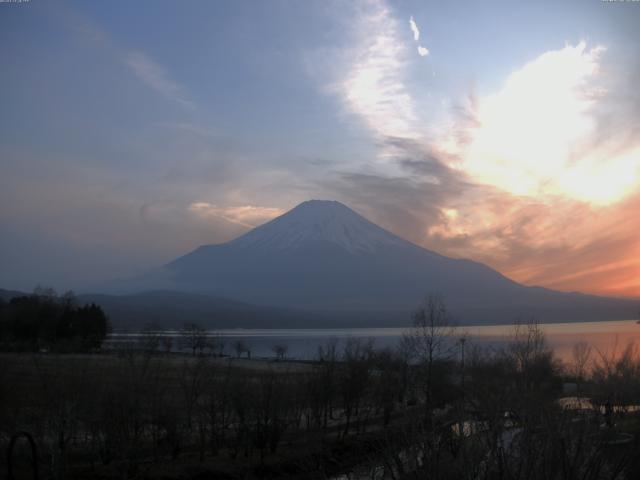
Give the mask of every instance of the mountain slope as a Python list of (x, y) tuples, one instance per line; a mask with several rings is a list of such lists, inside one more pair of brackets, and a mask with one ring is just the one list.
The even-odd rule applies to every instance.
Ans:
[(164, 273), (177, 288), (189, 291), (216, 293), (226, 297), (237, 298), (254, 303), (293, 306), (301, 308), (348, 309), (389, 309), (406, 308), (408, 303), (413, 304), (427, 291), (456, 292), (468, 295), (489, 295), (498, 290), (515, 288), (516, 284), (483, 265), (464, 260), (452, 260), (421, 248), (378, 227), (338, 202), (309, 201), (300, 205), (284, 215), (226, 244), (203, 246), (167, 265)]
[(351, 312), (372, 311), (388, 313), (390, 323), (406, 319), (408, 314), (427, 293), (437, 292), (443, 295), (451, 309), (462, 322), (479, 323), (513, 321), (516, 317), (536, 315), (540, 321), (581, 320), (633, 318), (633, 302), (629, 301), (555, 292), (540, 288), (522, 286), (484, 265), (468, 260), (451, 259), (417, 246), (373, 224), (342, 204), (329, 201), (307, 201), (283, 215), (226, 244), (203, 246), (172, 262), (137, 283), (136, 290), (159, 288), (224, 297), (255, 304), (320, 311)]

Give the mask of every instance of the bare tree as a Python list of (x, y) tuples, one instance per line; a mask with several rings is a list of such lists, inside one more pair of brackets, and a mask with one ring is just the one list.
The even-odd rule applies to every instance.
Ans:
[(325, 430), (329, 424), (329, 420), (333, 419), (333, 404), (337, 389), (336, 382), (336, 372), (338, 361), (338, 351), (337, 353), (338, 342), (336, 338), (330, 338), (325, 345), (318, 346), (317, 361), (311, 383), (312, 401), (317, 407), (318, 420)]
[(415, 312), (413, 316), (414, 323), (412, 329), (405, 333), (402, 340), (405, 348), (425, 369), (424, 384), (424, 391), (427, 410), (431, 410), (432, 400), (433, 367), (436, 360), (448, 357), (451, 352), (451, 343), (450, 338), (454, 332), (454, 329), (443, 299), (440, 295), (432, 294), (427, 296)]
[(531, 320), (524, 324), (515, 325), (514, 334), (507, 348), (507, 354), (517, 375), (522, 391), (538, 391), (542, 382), (551, 377), (558, 368), (557, 362), (543, 332), (535, 320)]
[(156, 353), (159, 348), (160, 344), (160, 333), (159, 335), (160, 328), (157, 324), (153, 323), (149, 323), (143, 327), (138, 340), (138, 346), (144, 353), (148, 354), (152, 354)]
[(282, 360), (286, 359), (287, 354), (288, 350), (288, 346), (284, 344), (277, 344), (272, 346), (272, 350), (278, 360)]
[(194, 427), (194, 415), (201, 397), (205, 390), (209, 365), (207, 357), (200, 357), (196, 359), (184, 359), (180, 375), (180, 384), (184, 399), (184, 409), (187, 421), (187, 428), (190, 432)]
[(198, 353), (202, 353), (202, 352), (206, 346), (206, 332), (203, 327), (195, 323), (185, 323), (182, 329), (182, 343), (184, 348), (191, 350), (194, 356)]
[(237, 357), (239, 358), (241, 357), (243, 353), (247, 352), (248, 357), (250, 351), (246, 343), (242, 340), (238, 340), (233, 343), (233, 348), (235, 352)]
[(224, 352), (226, 344), (224, 337), (218, 333), (216, 333), (209, 337), (208, 346), (212, 354), (215, 356), (221, 357), (224, 356)]
[(618, 353), (615, 348), (612, 352), (598, 352), (599, 356), (595, 359), (592, 374), (595, 390), (592, 400), (601, 405), (607, 405), (617, 411), (624, 411), (628, 405), (636, 405), (640, 396), (640, 358), (637, 347), (633, 342), (629, 342), (622, 352)]
[(345, 423), (343, 436), (348, 435), (353, 420), (356, 420), (356, 430), (360, 427), (359, 417), (363, 408), (363, 404), (366, 393), (370, 386), (370, 381), (373, 351), (373, 340), (364, 341), (358, 338), (349, 338), (346, 343), (342, 357), (342, 365), (338, 372), (338, 384), (341, 395), (343, 412), (345, 419)]
[(173, 346), (173, 337), (169, 335), (166, 335), (162, 337), (161, 341), (163, 350), (167, 354), (171, 353)]
[(575, 343), (572, 349), (572, 355), (571, 374), (575, 377), (578, 394), (580, 390), (581, 383), (584, 381), (589, 369), (589, 365), (591, 358), (592, 348), (585, 340)]

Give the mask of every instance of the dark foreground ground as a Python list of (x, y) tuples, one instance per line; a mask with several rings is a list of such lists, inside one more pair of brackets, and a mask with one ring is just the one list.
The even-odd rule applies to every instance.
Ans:
[[(302, 391), (316, 382), (318, 365), (312, 362), (261, 360), (152, 354), (131, 351), (106, 354), (0, 354), (1, 403), (0, 446), (2, 450), (2, 475), (9, 467), (6, 455), (12, 435), (24, 431), (35, 441), (40, 478), (330, 478), (350, 469), (369, 456), (373, 444), (392, 430), (382, 428), (383, 419), (367, 405), (366, 412), (349, 413), (351, 425), (347, 425), (345, 413), (336, 405), (332, 411), (305, 412)], [(27, 437), (21, 434), (12, 449), (11, 468), (16, 478), (32, 478), (32, 457)], [(388, 426), (399, 418), (397, 412), (389, 416)]]
[[(512, 479), (640, 479), (640, 420), (636, 405), (640, 405), (640, 361), (633, 350), (617, 358), (599, 359), (561, 366), (536, 332), (529, 331), (501, 351), (480, 351), (467, 344), (466, 357), (431, 357), (415, 343), (411, 350), (375, 351), (365, 342), (354, 340), (339, 351), (330, 343), (319, 350), (316, 361), (258, 360), (158, 353), (154, 348), (125, 349), (107, 354), (0, 353), (0, 476), (12, 470), (17, 478), (32, 478), (33, 464), (28, 438), (34, 440), (39, 478), (153, 479), (355, 478)], [(17, 438), (9, 455), (11, 438)]]

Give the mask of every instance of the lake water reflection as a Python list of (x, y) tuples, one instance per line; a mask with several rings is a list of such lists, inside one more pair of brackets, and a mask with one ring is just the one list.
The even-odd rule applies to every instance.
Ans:
[[(346, 328), (344, 329), (226, 329), (208, 332), (208, 335), (217, 336), (225, 342), (225, 354), (233, 354), (233, 343), (241, 339), (250, 349), (253, 357), (273, 357), (273, 345), (284, 345), (288, 348), (287, 357), (306, 360), (313, 359), (319, 347), (333, 338), (338, 344), (338, 350), (351, 338), (372, 339), (377, 348), (396, 347), (407, 328)], [(539, 324), (549, 343), (561, 360), (570, 361), (572, 346), (579, 341), (585, 341), (593, 347), (596, 355), (598, 351), (609, 354), (621, 352), (631, 341), (640, 344), (640, 325), (634, 320), (621, 321), (569, 323)], [(494, 325), (490, 326), (465, 326), (457, 328), (452, 341), (464, 335), (468, 338), (467, 348), (473, 345), (498, 348), (505, 345), (514, 334), (514, 325)], [(108, 340), (109, 346), (116, 346), (128, 342), (135, 342), (141, 335), (137, 333), (113, 333)], [(173, 346), (174, 350), (180, 349), (179, 331), (164, 331), (160, 335), (174, 337)]]

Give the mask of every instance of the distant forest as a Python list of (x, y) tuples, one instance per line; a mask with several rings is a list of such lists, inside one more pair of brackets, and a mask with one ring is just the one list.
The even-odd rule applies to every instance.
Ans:
[(79, 306), (73, 292), (68, 292), (60, 296), (51, 288), (36, 288), (33, 294), (11, 298), (8, 302), (0, 298), (0, 349), (4, 351), (30, 351), (89, 352), (100, 348), (110, 329), (109, 321), (101, 307), (93, 303), (87, 305)]

